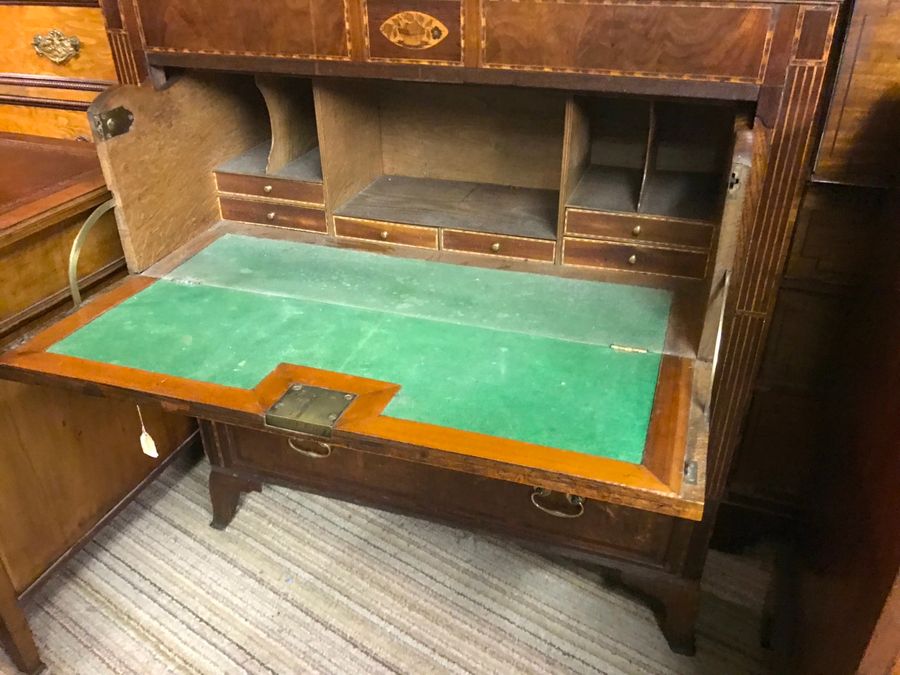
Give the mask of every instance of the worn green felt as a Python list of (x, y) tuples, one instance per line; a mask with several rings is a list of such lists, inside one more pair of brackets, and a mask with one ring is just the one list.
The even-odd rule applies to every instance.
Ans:
[(603, 346), (419, 318), (302, 299), (162, 280), (99, 317), (54, 346), (52, 352), (241, 388), (252, 388), (282, 361), (398, 383), (403, 387), (385, 410), (387, 415), (640, 463), (659, 366), (660, 355), (620, 353)]
[(552, 276), (452, 265), (337, 248), (226, 234), (173, 271), (168, 278), (204, 284), (358, 307), (411, 316), (597, 344), (615, 344), (662, 352), (672, 296), (665, 290), (562, 278)]

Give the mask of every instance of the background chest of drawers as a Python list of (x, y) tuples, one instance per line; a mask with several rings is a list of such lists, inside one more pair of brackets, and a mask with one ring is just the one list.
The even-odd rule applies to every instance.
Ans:
[(116, 67), (105, 29), (102, 11), (97, 3), (74, 1), (70, 4), (38, 1), (31, 4), (0, 2), (0, 131), (33, 134), (57, 138), (90, 138), (90, 131), (85, 111), (97, 93), (118, 81)]

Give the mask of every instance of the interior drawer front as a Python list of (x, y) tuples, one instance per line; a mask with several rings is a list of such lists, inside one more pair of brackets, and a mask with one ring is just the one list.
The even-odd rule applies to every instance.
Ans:
[(707, 255), (703, 253), (631, 245), (608, 242), (566, 238), (564, 245), (563, 264), (582, 266), (617, 269), (621, 270), (684, 277), (702, 278), (705, 273)]
[(660, 218), (651, 218), (572, 209), (567, 209), (565, 219), (565, 233), (571, 235), (632, 240), (636, 243), (645, 242), (691, 247), (708, 248), (711, 242), (712, 230), (711, 226), (698, 223), (671, 221)]
[(326, 444), (310, 438), (289, 437), (236, 427), (227, 427), (231, 458), (235, 464), (312, 491), (386, 508), (393, 508), (533, 540), (652, 563), (663, 559), (674, 519), (590, 500), (585, 501), (583, 515), (576, 518), (556, 517), (538, 509), (532, 502), (532, 487), (359, 451), (337, 444)]
[(257, 2), (223, 2), (219, 0), (168, 0), (163, 8), (158, 0), (134, 0), (142, 26), (145, 41), (149, 50), (248, 55), (275, 55), (283, 57), (349, 59), (349, 30), (347, 6), (352, 0), (268, 0)]
[[(0, 50), (0, 73), (36, 75), (115, 82), (117, 78), (101, 12), (99, 8), (37, 5), (0, 5), (0, 22), (3, 26), (3, 44)], [(39, 55), (33, 42), (37, 35), (45, 38), (41, 48), (48, 55)], [(62, 34), (56, 37), (50, 33), (54, 30)]]
[(408, 0), (399, 3), (395, 0), (367, 0), (363, 4), (367, 35), (367, 61), (428, 62), (461, 64), (463, 59), (462, 50), (462, 4), (460, 0)]
[(325, 233), (327, 229), (324, 211), (319, 209), (301, 207), (279, 203), (253, 201), (229, 198), (221, 198), (220, 202), (223, 219), (284, 227), (315, 232)]
[(422, 227), (334, 216), (335, 232), (337, 236), (381, 242), (398, 245), (413, 246), (434, 249), (438, 249), (438, 231), (433, 228)]
[(495, 256), (551, 262), (554, 260), (555, 242), (550, 241), (453, 230), (442, 230), (442, 248), (448, 250), (461, 251)]
[(240, 174), (216, 173), (218, 188), (220, 192), (233, 193), (265, 198), (289, 200), (320, 205), (324, 204), (323, 188), (322, 184)]
[(760, 6), (704, 6), (687, 2), (676, 5), (654, 4), (583, 2), (545, 2), (541, 0), (484, 0), (483, 7), (482, 65), (486, 67), (592, 73), (692, 78), (722, 77), (752, 83), (760, 83), (768, 56), (767, 39), (772, 8)]

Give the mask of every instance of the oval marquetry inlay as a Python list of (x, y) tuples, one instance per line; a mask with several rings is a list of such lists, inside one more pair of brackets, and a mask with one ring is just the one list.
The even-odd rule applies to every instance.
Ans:
[(422, 50), (434, 47), (446, 38), (449, 32), (447, 27), (441, 21), (434, 17), (417, 11), (402, 11), (388, 18), (380, 27), (380, 31), (389, 41), (398, 46), (410, 49)]

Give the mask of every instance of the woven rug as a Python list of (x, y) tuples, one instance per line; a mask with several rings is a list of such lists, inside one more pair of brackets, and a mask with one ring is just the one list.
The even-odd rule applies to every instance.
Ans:
[[(207, 465), (178, 460), (30, 601), (26, 612), (50, 673), (309, 673), (674, 673), (724, 675), (767, 672), (767, 653), (758, 646), (759, 617), (768, 574), (759, 560), (711, 553), (706, 573), (695, 658), (670, 653), (648, 608), (619, 589), (608, 587), (598, 574), (572, 563), (552, 561), (500, 539), (274, 487), (246, 497), (236, 518), (225, 532), (211, 529), (206, 487)], [(15, 672), (5, 655), (0, 654), (0, 673)]]

